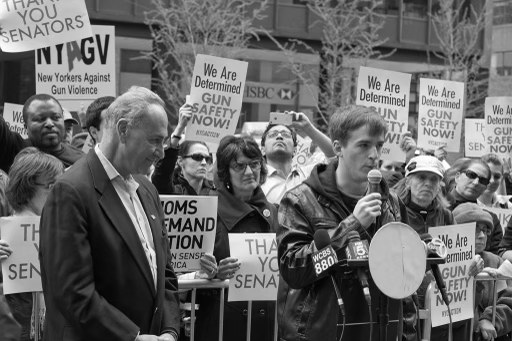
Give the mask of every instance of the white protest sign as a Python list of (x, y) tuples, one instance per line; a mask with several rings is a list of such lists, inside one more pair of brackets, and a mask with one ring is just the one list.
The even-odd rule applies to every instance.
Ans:
[(13, 131), (21, 135), (25, 139), (28, 137), (23, 117), (23, 105), (8, 103), (4, 103), (4, 108), (3, 117), (8, 126), (10, 131)]
[[(473, 277), (468, 275), (469, 268), (472, 260), (475, 254), (475, 235), (476, 223), (471, 223), (429, 228), (429, 234), (442, 240), (447, 247), (448, 251), (445, 264), (438, 265), (445, 283), (453, 322), (459, 321), (473, 317)], [(440, 293), (436, 286), (431, 297), (431, 314), (433, 327), (444, 325), (449, 323), (449, 317), (448, 310), (443, 301)]]
[(365, 67), (360, 67), (358, 79), (358, 86), (356, 104), (374, 108), (388, 122), (388, 131), (385, 137), (385, 143), (382, 149), (381, 159), (385, 160), (400, 161), (405, 161), (405, 152), (401, 150), (399, 144), (403, 133), (407, 132), (408, 122), (410, 87), (411, 74), (397, 72)]
[(276, 238), (275, 233), (229, 233), (230, 256), (236, 258), (241, 264), (240, 269), (235, 273), (235, 277), (229, 281), (228, 301), (275, 301), (277, 298), (277, 291), (279, 279), (279, 273)]
[(496, 214), (500, 222), (503, 231), (506, 228), (512, 215), (512, 209), (497, 208), (491, 207), (485, 207), (485, 210), (488, 211), (492, 212)]
[(310, 149), (312, 141), (309, 137), (304, 138), (299, 135), (297, 135), (297, 145), (295, 149), (295, 152), (292, 161), (292, 165), (303, 166), (309, 163), (309, 157), (311, 156)]
[(217, 212), (218, 198), (215, 196), (194, 196), (172, 195), (159, 195), (165, 216), (164, 224), (167, 230), (170, 243), (172, 265), (177, 272), (186, 272), (200, 270), (200, 258), (206, 253), (213, 253), (215, 240), (217, 221)]
[(38, 256), (39, 246), (39, 228), (40, 216), (13, 216), (0, 218), (0, 233), (1, 239), (5, 240), (13, 251), (9, 257), (1, 262), (2, 268), (4, 294), (9, 294), (27, 292), (42, 291), (42, 287), (39, 260)]
[(193, 106), (193, 116), (187, 127), (185, 140), (199, 140), (207, 143), (211, 152), (215, 152), (222, 137), (234, 134), (240, 114), (248, 63), (241, 61), (198, 54), (195, 63), (190, 94), (190, 102)]
[(92, 35), (88, 14), (84, 0), (48, 1), (14, 0), (4, 0), (0, 2), (0, 21), (1, 25), (0, 40), (0, 48), (5, 52), (19, 52), (33, 50), (88, 37)]
[(89, 134), (88, 134), (84, 142), (84, 144), (82, 148), (82, 151), (86, 154), (93, 148), (95, 144), (93, 138), (92, 140), (92, 136)]
[(115, 56), (115, 30), (113, 26), (92, 25), (94, 35), (88, 38), (42, 49), (35, 51), (36, 69), (36, 93), (45, 93), (50, 94), (59, 100), (62, 106), (71, 111), (80, 111), (100, 96), (116, 96), (116, 86), (115, 77), (116, 73)]
[(510, 158), (512, 155), (512, 97), (487, 97), (485, 100), (485, 128), (484, 132), (489, 146), (489, 152), (496, 154), (501, 158)]
[(471, 119), (465, 118), (465, 131), (464, 135), (465, 139), (465, 157), (480, 157), (484, 155), (488, 152), (488, 147), (485, 140), (484, 129), (485, 119)]
[(459, 152), (464, 106), (463, 102), (464, 98), (465, 86), (463, 82), (458, 82), (434, 79), (420, 78), (420, 96), (418, 116), (418, 147), (425, 149), (435, 149), (440, 146), (445, 146), (446, 152)]

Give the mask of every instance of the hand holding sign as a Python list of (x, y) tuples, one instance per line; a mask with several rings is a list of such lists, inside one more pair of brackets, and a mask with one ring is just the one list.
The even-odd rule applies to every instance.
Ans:
[(201, 269), (197, 272), (196, 273), (196, 278), (209, 279), (210, 279), (214, 278), (217, 273), (217, 266), (215, 257), (210, 253), (205, 253), (200, 259), (200, 263)]
[(293, 115), (292, 125), (297, 131), (301, 132), (305, 132), (309, 129), (312, 128), (312, 124), (308, 117), (302, 112), (300, 112), (290, 111), (289, 113)]
[(8, 258), (12, 253), (12, 249), (10, 249), (9, 244), (5, 241), (0, 239), (0, 260), (3, 260)]
[(190, 120), (192, 116), (192, 105), (188, 103), (186, 103), (180, 107), (179, 112), (179, 118), (176, 130), (181, 129), (181, 134), (187, 125)]
[(412, 137), (412, 133), (408, 130), (407, 132), (403, 134), (400, 143), (400, 147), (406, 154), (406, 162), (407, 162), (412, 158), (414, 157), (417, 146), (415, 141)]
[(220, 280), (230, 279), (234, 277), (235, 272), (239, 270), (240, 268), (240, 263), (238, 263), (238, 259), (232, 257), (229, 257), (222, 259), (219, 263), (217, 275), (217, 278), (222, 279)]

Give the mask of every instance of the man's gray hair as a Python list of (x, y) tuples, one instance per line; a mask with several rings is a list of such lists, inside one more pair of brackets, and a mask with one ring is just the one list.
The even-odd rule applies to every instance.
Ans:
[(115, 100), (108, 108), (106, 112), (106, 127), (110, 129), (116, 126), (120, 119), (126, 119), (129, 121), (129, 125), (137, 128), (147, 113), (149, 105), (161, 105), (165, 110), (165, 103), (156, 93), (146, 88), (138, 86), (132, 86), (124, 93), (115, 99)]

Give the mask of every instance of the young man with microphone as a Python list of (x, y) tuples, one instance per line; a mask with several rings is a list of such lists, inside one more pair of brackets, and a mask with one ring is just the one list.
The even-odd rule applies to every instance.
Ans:
[[(313, 257), (318, 251), (314, 241), (315, 232), (323, 228), (329, 233), (330, 245), (336, 253), (339, 260), (346, 259), (345, 250), (349, 243), (348, 233), (355, 230), (363, 240), (370, 240), (379, 228), (389, 222), (396, 221), (407, 222), (405, 207), (398, 198), (390, 193), (385, 181), (380, 182), (376, 190), (369, 190), (368, 173), (377, 167), (388, 125), (374, 109), (357, 106), (339, 108), (332, 116), (329, 127), (329, 133), (337, 159), (326, 165), (317, 165), (305, 182), (286, 193), (281, 202), (279, 210), (280, 227), (277, 233), (280, 280), (278, 292), (278, 310), (279, 338), (286, 341), (315, 340), (336, 341), (341, 334), (343, 324), (331, 275), (333, 276), (341, 294), (344, 305), (346, 322), (342, 340), (379, 340), (379, 327), (370, 328), (369, 310), (357, 271), (335, 265), (327, 271), (316, 274)], [(386, 312), (379, 309), (380, 303), (389, 299), (378, 291), (370, 277), (369, 284), (371, 296), (373, 322), (386, 317)], [(390, 299), (388, 308), (390, 321), (397, 320), (398, 302)], [(414, 339), (416, 335), (413, 327), (404, 323), (404, 339)], [(389, 323), (387, 336), (390, 341), (396, 339), (397, 323)], [(414, 316), (414, 307), (409, 313), (407, 304), (404, 315)], [(403, 319), (410, 322), (415, 317)]]

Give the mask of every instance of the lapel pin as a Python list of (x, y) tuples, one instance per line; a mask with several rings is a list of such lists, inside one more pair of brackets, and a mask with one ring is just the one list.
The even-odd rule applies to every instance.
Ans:
[(153, 220), (154, 220), (157, 218), (152, 214), (150, 215)]
[(270, 218), (270, 211), (268, 209), (264, 209), (263, 212), (264, 217), (268, 218), (269, 216)]

